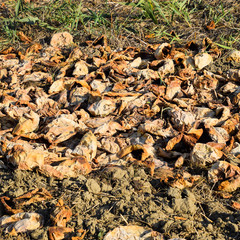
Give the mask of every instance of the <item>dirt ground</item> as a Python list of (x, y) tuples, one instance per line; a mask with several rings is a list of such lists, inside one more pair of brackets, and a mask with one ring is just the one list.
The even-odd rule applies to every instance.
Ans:
[[(138, 225), (161, 233), (165, 239), (210, 240), (235, 240), (240, 239), (240, 211), (232, 206), (232, 202), (240, 202), (240, 189), (234, 191), (231, 198), (225, 198), (216, 191), (216, 186), (207, 180), (208, 168), (197, 168), (190, 165), (188, 158), (183, 167), (188, 173), (200, 175), (200, 179), (191, 187), (183, 189), (174, 188), (160, 181), (157, 170), (152, 177), (148, 167), (130, 161), (125, 166), (117, 166), (113, 165), (107, 168), (101, 167), (87, 175), (80, 175), (76, 178), (68, 178), (61, 180), (51, 177), (47, 177), (37, 170), (31, 171), (15, 170), (10, 166), (0, 168), (0, 195), (10, 197), (11, 199), (37, 188), (44, 188), (50, 192), (53, 198), (49, 200), (35, 203), (23, 207), (24, 212), (34, 212), (42, 214), (46, 220), (42, 228), (26, 233), (20, 233), (16, 236), (6, 235), (3, 228), (0, 229), (0, 239), (10, 239), (15, 240), (26, 239), (40, 239), (45, 240), (49, 239), (48, 230), (52, 223), (50, 216), (58, 200), (63, 199), (64, 203), (72, 209), (72, 216), (66, 227), (75, 228), (74, 233), (70, 233), (66, 239), (77, 236), (77, 231), (83, 229), (87, 231), (85, 239), (92, 240), (103, 239), (108, 232), (119, 226)], [(173, 42), (176, 47), (183, 47), (188, 42), (195, 40), (200, 43), (206, 36), (215, 42), (219, 42), (222, 34), (227, 35), (239, 33), (239, 25), (234, 28), (220, 24), (213, 30), (206, 30), (207, 18), (196, 18), (196, 24), (193, 20), (191, 31), (186, 31), (187, 26), (176, 20), (167, 30), (180, 36), (181, 41)], [(111, 48), (117, 50), (131, 46), (146, 48), (148, 44), (158, 44), (171, 41), (167, 36), (159, 38), (156, 34), (150, 38), (144, 37), (152, 32), (148, 31), (154, 27), (151, 21), (147, 20), (140, 26), (135, 23), (136, 30), (135, 34), (127, 32), (127, 28), (134, 27), (129, 25), (121, 34), (123, 38), (119, 40), (119, 36), (100, 27), (101, 31), (106, 34)], [(240, 69), (240, 63), (226, 60), (230, 49), (222, 49), (222, 55), (204, 69), (221, 75), (231, 69)], [(23, 26), (26, 35), (31, 37), (40, 43), (49, 44), (53, 32), (38, 31), (36, 27)], [(74, 35), (74, 42), (81, 46), (82, 52), (86, 49), (85, 41), (100, 36), (98, 27), (89, 34), (82, 34), (78, 32)], [(105, 7), (103, 1), (87, 1), (86, 6), (92, 9)], [(123, 19), (128, 12), (116, 5), (112, 11), (112, 15), (117, 14)], [(31, 45), (17, 42), (12, 45), (23, 51)], [(198, 1), (199, 14), (203, 14), (204, 5), (207, 1)], [(174, 166), (176, 158), (166, 160), (170, 166)], [(235, 3), (235, 1), (223, 1), (224, 7)], [(239, 40), (234, 42), (233, 47), (240, 50)], [(239, 113), (239, 109), (235, 107), (230, 114)], [(3, 163), (7, 163), (6, 156), (0, 156)], [(2, 206), (0, 210), (0, 216), (4, 216), (5, 212)], [(204, 143), (208, 141), (203, 137), (198, 141)], [(221, 82), (218, 90), (225, 84)], [(212, 1), (212, 4), (217, 4), (217, 1)], [(235, 10), (239, 15), (239, 10)]]
[[(197, 239), (239, 239), (239, 230), (240, 216), (239, 212), (231, 207), (229, 200), (224, 200), (216, 195), (204, 176), (204, 172), (201, 180), (197, 185), (190, 189), (180, 190), (176, 188), (167, 187), (159, 183), (156, 179), (152, 179), (147, 170), (133, 165), (122, 168), (113, 168), (110, 172), (100, 171), (94, 172), (87, 176), (80, 176), (75, 179), (65, 179), (61, 181), (46, 177), (34, 172), (1, 170), (1, 193), (11, 197), (15, 197), (36, 188), (45, 188), (53, 195), (53, 200), (32, 204), (24, 210), (26, 211), (41, 213), (45, 219), (49, 219), (54, 206), (59, 198), (62, 198), (67, 205), (72, 209), (73, 215), (67, 226), (77, 229), (87, 229), (87, 236), (83, 239), (102, 239), (107, 232), (121, 225), (135, 224), (149, 228), (164, 234), (167, 239), (174, 238)], [(16, 237), (7, 236), (2, 230), (1, 235), (1, 239), (48, 239), (48, 227), (51, 223), (50, 220), (44, 223), (44, 227), (26, 234), (20, 234)], [(236, 192), (231, 200), (239, 200), (239, 192)]]

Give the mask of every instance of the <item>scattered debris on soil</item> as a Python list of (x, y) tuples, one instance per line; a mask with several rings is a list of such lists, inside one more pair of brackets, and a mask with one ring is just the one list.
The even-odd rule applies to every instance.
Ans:
[[(239, 131), (239, 93), (240, 73), (239, 51), (223, 51), (208, 38), (200, 42), (191, 41), (187, 45), (178, 48), (168, 43), (149, 46), (143, 49), (131, 47), (121, 50), (112, 50), (104, 35), (93, 41), (87, 41), (88, 47), (79, 47), (73, 42), (73, 38), (67, 31), (53, 35), (49, 45), (32, 44), (24, 53), (11, 47), (0, 52), (1, 101), (0, 106), (1, 146), (1, 203), (0, 234), (14, 240), (16, 235), (25, 239), (179, 239), (238, 239), (240, 219), (239, 210), (240, 164)], [(224, 68), (222, 72), (218, 70), (222, 61)]]

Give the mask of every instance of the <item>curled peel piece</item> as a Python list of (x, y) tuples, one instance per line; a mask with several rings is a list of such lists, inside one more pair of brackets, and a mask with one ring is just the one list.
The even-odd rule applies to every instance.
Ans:
[(43, 226), (43, 217), (41, 214), (35, 213), (30, 213), (24, 212), (22, 213), (18, 213), (11, 216), (4, 216), (0, 218), (0, 226), (7, 228), (5, 230), (6, 234), (7, 233), (13, 234), (14, 235), (21, 232), (25, 232), (38, 229), (39, 228)]
[(133, 240), (137, 239), (142, 240), (164, 240), (163, 236), (159, 233), (151, 230), (148, 230), (143, 227), (139, 226), (132, 225), (130, 226), (121, 226), (116, 228), (108, 233), (107, 234), (104, 238), (104, 240)]
[(210, 182), (216, 183), (220, 181), (223, 181), (219, 184), (218, 189), (219, 190), (227, 192), (232, 192), (236, 190), (236, 189), (240, 187), (240, 168), (227, 162), (223, 161), (218, 161), (220, 162), (215, 163), (212, 167), (208, 172), (208, 177)]

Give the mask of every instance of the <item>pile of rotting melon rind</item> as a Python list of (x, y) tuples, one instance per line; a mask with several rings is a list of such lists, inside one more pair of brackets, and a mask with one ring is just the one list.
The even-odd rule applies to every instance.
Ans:
[[(202, 169), (207, 173), (209, 184), (215, 184), (215, 189), (223, 195), (232, 194), (240, 185), (240, 140), (239, 125), (240, 87), (240, 51), (234, 50), (222, 52), (210, 39), (206, 38), (200, 43), (192, 41), (179, 49), (168, 43), (159, 44), (142, 49), (131, 47), (121, 50), (113, 50), (107, 44), (107, 39), (103, 36), (93, 41), (88, 41), (86, 47), (75, 46), (72, 35), (66, 32), (54, 34), (49, 44), (44, 46), (34, 42), (24, 53), (11, 48), (0, 51), (0, 77), (1, 93), (0, 114), (2, 167), (27, 171), (38, 171), (47, 176), (59, 179), (72, 178), (105, 168), (123, 166), (131, 162), (148, 169), (152, 177), (162, 183), (178, 189), (190, 188), (198, 182), (201, 176), (191, 174), (186, 170), (190, 167), (197, 170)], [(6, 231), (14, 234), (39, 228), (43, 220), (41, 216), (9, 211), (13, 214), (18, 214), (15, 221), (35, 222), (26, 227), (7, 227)], [(124, 231), (128, 240), (132, 234), (143, 234), (144, 228), (130, 228), (117, 229), (106, 235), (104, 239), (114, 239), (114, 235)], [(208, 70), (223, 57), (226, 62), (225, 70), (213, 72)], [(35, 195), (34, 201), (42, 201), (50, 194), (38, 189), (31, 197)], [(63, 239), (54, 237), (59, 229), (67, 227), (65, 222), (52, 228), (49, 234), (52, 239)], [(69, 211), (60, 201), (57, 206), (58, 212), (62, 211), (69, 216)], [(6, 209), (11, 208), (4, 197), (0, 199)], [(0, 218), (0, 224), (5, 225), (13, 221)], [(151, 233), (152, 239), (163, 239), (156, 233)], [(150, 236), (148, 231), (146, 238)]]

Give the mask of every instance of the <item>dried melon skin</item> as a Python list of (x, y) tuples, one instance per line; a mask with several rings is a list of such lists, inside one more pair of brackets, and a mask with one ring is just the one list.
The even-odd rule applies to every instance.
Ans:
[[(72, 34), (61, 32), (53, 35), (49, 45), (47, 41), (42, 45), (33, 43), (24, 55), (16, 50), (0, 51), (0, 148), (1, 152), (0, 169), (1, 176), (0, 187), (0, 216), (6, 213), (14, 215), (0, 218), (3, 224), (0, 238), (4, 238), (4, 231), (18, 237), (38, 239), (106, 239), (173, 240), (214, 238), (218, 239), (233, 238), (238, 234), (239, 219), (235, 217), (239, 208), (238, 203), (232, 204), (232, 198), (237, 201), (240, 184), (240, 171), (236, 164), (240, 163), (240, 151), (237, 145), (240, 141), (239, 120), (239, 111), (240, 101), (239, 84), (238, 53), (233, 52), (221, 59), (221, 51), (213, 42), (206, 39), (201, 42), (193, 42), (181, 48), (173, 43), (161, 43), (141, 49), (135, 47), (113, 50), (108, 46), (106, 37), (102, 36), (94, 41), (88, 41), (87, 46), (74, 45)], [(41, 213), (46, 225), (41, 225), (37, 218), (26, 214)], [(114, 1), (106, 3), (119, 9), (123, 7)], [(43, 188), (48, 192), (37, 191)]]
[(104, 238), (104, 240), (154, 240), (152, 239), (162, 240), (163, 238), (163, 237), (159, 232), (157, 235), (155, 231), (155, 237), (151, 237), (154, 235), (152, 231), (140, 226), (130, 225), (128, 226), (121, 226), (117, 228), (116, 228), (108, 233), (107, 234)]
[(11, 233), (13, 229), (14, 229), (16, 233), (26, 232), (28, 231), (35, 230), (43, 226), (43, 221), (44, 219), (42, 215), (37, 213), (33, 213), (21, 212), (23, 213), (18, 213), (11, 216), (5, 216), (0, 218), (0, 226), (6, 227), (5, 230), (6, 233)]

